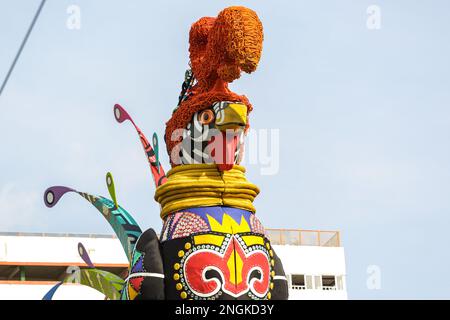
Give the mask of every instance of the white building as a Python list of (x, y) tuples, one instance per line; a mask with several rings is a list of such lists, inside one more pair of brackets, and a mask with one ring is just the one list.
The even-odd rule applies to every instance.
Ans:
[(346, 272), (344, 248), (340, 246), (340, 234), (336, 231), (327, 231), (266, 229), (269, 234), (270, 239), (277, 254), (281, 260), (286, 274), (288, 278), (290, 288), (289, 295), (289, 299), (294, 300), (316, 299), (326, 300), (330, 299), (337, 300), (347, 299), (346, 280)]
[[(128, 261), (116, 236), (94, 235), (57, 234), (11, 233), (0, 233), (0, 300), (11, 299), (42, 299), (49, 289), (64, 278), (71, 269), (86, 266), (78, 254), (77, 247), (79, 242), (83, 243), (93, 263), (97, 268), (121, 275), (125, 273), (128, 267)], [(290, 299), (347, 299), (344, 249), (340, 245), (339, 232), (329, 231), (319, 231), (266, 229), (273, 245), (284, 266), (290, 284)], [(89, 287), (73, 283), (62, 285), (56, 292), (53, 299), (104, 299), (104, 295)]]

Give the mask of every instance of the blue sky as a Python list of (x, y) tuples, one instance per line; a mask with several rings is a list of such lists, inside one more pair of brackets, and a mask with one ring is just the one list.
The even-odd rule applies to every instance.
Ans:
[[(340, 230), (346, 253), (349, 298), (450, 298), (450, 278), (446, 275), (450, 267), (448, 230), (450, 226), (450, 80), (449, 3), (445, 1), (330, 1), (311, 1), (245, 1), (245, 5), (255, 10), (263, 22), (265, 33), (263, 54), (258, 71), (231, 84), (233, 90), (248, 96), (255, 108), (250, 120), (253, 129), (280, 129), (280, 171), (274, 175), (261, 175), (259, 165), (248, 165), (248, 178), (263, 190), (255, 203), (260, 218), (267, 227)], [(47, 209), (42, 202), (43, 191), (50, 185), (65, 185), (96, 194), (107, 195), (104, 174), (110, 170), (114, 175), (119, 202), (134, 215), (141, 226), (160, 228), (159, 208), (153, 199), (154, 187), (139, 141), (130, 124), (118, 125), (113, 118), (112, 105), (119, 101), (149, 137), (155, 130), (162, 140), (164, 125), (176, 103), (188, 60), (188, 33), (191, 24), (202, 16), (214, 16), (223, 8), (244, 1), (140, 1), (82, 0), (62, 1), (48, 0), (3, 94), (0, 98), (0, 205), (1, 231), (112, 233), (102, 217), (80, 198), (68, 195), (54, 209)], [(0, 79), (5, 75), (40, 1), (3, 1), (0, 5)], [(81, 8), (81, 30), (71, 30), (66, 27), (67, 7), (76, 4)], [(368, 5), (377, 4), (381, 10), (381, 30), (369, 30), (366, 25)], [(366, 285), (369, 265), (380, 266), (382, 288), (370, 291)], [(168, 159), (164, 153), (160, 155), (167, 169)]]

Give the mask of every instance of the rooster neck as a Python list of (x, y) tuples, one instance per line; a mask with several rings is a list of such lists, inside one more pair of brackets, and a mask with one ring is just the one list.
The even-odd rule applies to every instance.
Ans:
[(212, 88), (211, 87), (211, 91), (222, 93), (230, 93), (230, 89), (228, 87), (228, 83), (220, 79), (216, 79), (216, 80)]

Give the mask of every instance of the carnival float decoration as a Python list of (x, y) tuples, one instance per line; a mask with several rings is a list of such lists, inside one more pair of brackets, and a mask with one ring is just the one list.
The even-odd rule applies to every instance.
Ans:
[[(215, 17), (203, 17), (192, 25), (189, 35), (190, 68), (186, 72), (177, 106), (166, 124), (164, 139), (172, 168), (166, 173), (160, 162), (158, 136), (154, 133), (150, 143), (125, 109), (117, 103), (112, 110), (118, 123), (131, 123), (138, 135), (149, 163), (156, 190), (154, 198), (161, 206), (162, 229), (158, 236), (152, 228), (143, 232), (132, 216), (118, 203), (112, 174), (107, 172), (106, 183), (111, 199), (82, 192), (63, 186), (52, 186), (45, 191), (44, 200), (47, 207), (53, 207), (65, 193), (76, 193), (91, 203), (109, 223), (120, 241), (130, 264), (126, 279), (95, 268), (82, 244), (77, 248), (87, 267), (81, 270), (81, 283), (102, 291), (108, 299), (140, 299), (245, 300), (288, 299), (287, 282), (282, 264), (272, 247), (262, 224), (256, 215), (253, 201), (259, 192), (259, 188), (246, 179), (244, 167), (240, 165), (244, 150), (244, 138), (249, 126), (249, 115), (253, 108), (247, 97), (232, 92), (228, 87), (229, 83), (239, 78), (242, 72), (250, 73), (256, 70), (262, 52), (263, 28), (257, 14), (248, 8), (235, 6), (224, 9)], [(44, 298), (51, 299), (60, 282)]]

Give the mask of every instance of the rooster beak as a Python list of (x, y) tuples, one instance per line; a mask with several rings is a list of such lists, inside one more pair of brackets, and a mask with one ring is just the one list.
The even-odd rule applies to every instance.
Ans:
[(227, 105), (215, 111), (216, 120), (215, 123), (216, 128), (221, 131), (225, 131), (229, 129), (235, 130), (238, 129), (242, 129), (246, 127), (247, 121), (247, 107), (245, 104), (237, 103), (227, 103)]

